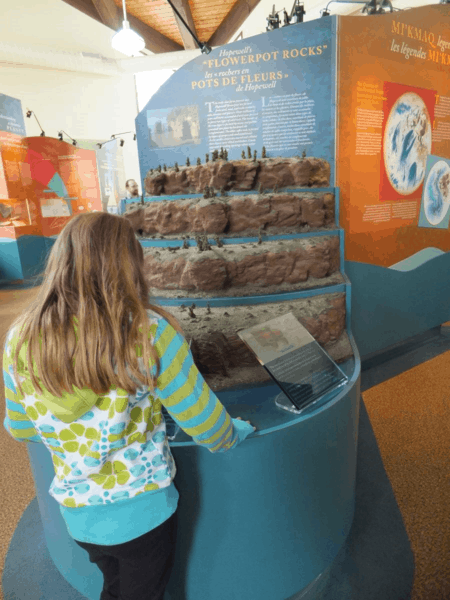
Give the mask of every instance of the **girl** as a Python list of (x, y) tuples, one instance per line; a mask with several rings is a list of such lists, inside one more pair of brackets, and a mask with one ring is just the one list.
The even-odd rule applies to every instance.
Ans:
[(65, 227), (51, 250), (42, 285), (36, 299), (14, 323), (8, 332), (3, 359), (6, 405), (5, 427), (16, 440), (44, 443), (51, 454), (56, 474), (48, 492), (57, 501), (70, 534), (102, 571), (104, 584), (100, 600), (162, 600), (173, 563), (176, 533), (176, 513), (179, 495), (173, 481), (177, 470), (168, 444), (162, 404), (183, 430), (211, 452), (224, 452), (234, 448), (256, 429), (250, 423), (231, 418), (198, 371), (178, 323), (170, 313), (148, 303), (149, 291), (144, 276), (144, 258), (142, 249), (127, 219), (107, 213), (98, 212), (75, 216)]

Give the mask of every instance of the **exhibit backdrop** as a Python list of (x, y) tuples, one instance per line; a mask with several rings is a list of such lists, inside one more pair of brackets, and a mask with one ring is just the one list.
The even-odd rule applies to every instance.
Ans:
[(26, 136), (25, 124), (20, 100), (0, 93), (0, 131), (4, 131), (21, 136)]
[(346, 260), (362, 262), (382, 266), (391, 266), (429, 248), (450, 251), (448, 220), (450, 204), (450, 47), (450, 16), (446, 5), (433, 5), (369, 18), (355, 17), (339, 17), (339, 81), (338, 104), (339, 123), (337, 183), (341, 189), (340, 223), (346, 232)]
[(114, 139), (103, 144), (101, 149), (96, 150), (98, 173), (101, 196), (102, 209), (106, 211), (111, 208), (117, 208), (119, 204), (120, 199), (126, 197), (126, 190), (125, 186), (126, 180), (122, 148), (118, 139)]
[(41, 137), (21, 138), (12, 134), (2, 133), (0, 137), (0, 152), (2, 167), (1, 173), (4, 204), (9, 206), (11, 213), (8, 218), (4, 217), (2, 226), (10, 225), (19, 230), (15, 232), (14, 237), (32, 233), (49, 237), (58, 234), (68, 220), (74, 215), (86, 210), (101, 210), (100, 192), (98, 182), (95, 152), (77, 148), (66, 142), (51, 138)]
[(145, 177), (150, 169), (165, 165), (171, 168), (177, 161), (181, 166), (188, 157), (192, 165), (199, 158), (204, 164), (206, 155), (222, 148), (227, 150), (229, 160), (238, 160), (248, 147), (260, 157), (264, 145), (267, 157), (289, 157), (299, 155), (322, 158), (331, 164), (330, 184), (334, 186), (335, 168), (335, 86), (336, 16), (284, 28), (233, 43), (196, 58), (173, 74), (170, 78), (151, 99), (136, 119), (136, 126), (143, 191)]
[(28, 138), (23, 136), (25, 129), (21, 101), (0, 94), (0, 280), (5, 281), (26, 279), (42, 272), (49, 250), (56, 236), (73, 216), (83, 211), (102, 210), (97, 171), (96, 151), (81, 149), (61, 140), (42, 136)]

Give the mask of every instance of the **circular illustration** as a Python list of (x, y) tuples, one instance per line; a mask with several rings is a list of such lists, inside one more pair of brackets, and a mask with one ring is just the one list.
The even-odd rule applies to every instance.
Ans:
[(408, 195), (416, 191), (423, 181), (427, 156), (431, 151), (432, 136), (430, 118), (425, 104), (421, 97), (412, 92), (407, 92), (398, 98), (391, 111), (387, 120), (383, 145), (384, 161), (387, 175), (391, 184), (396, 191), (403, 195)]
[(449, 207), (450, 201), (450, 166), (445, 161), (439, 161), (433, 165), (426, 180), (424, 194), (424, 209), (425, 215), (430, 224), (435, 225), (439, 224), (445, 217)]

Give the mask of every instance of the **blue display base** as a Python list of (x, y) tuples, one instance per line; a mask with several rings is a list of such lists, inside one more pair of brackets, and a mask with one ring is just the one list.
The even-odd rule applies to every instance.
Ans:
[[(393, 491), (384, 468), (373, 431), (364, 404), (361, 399), (355, 498), (355, 514), (350, 534), (330, 568), (315, 580), (305, 589), (288, 598), (273, 598), (277, 600), (408, 600), (411, 596), (414, 573), (414, 558)], [(13, 535), (5, 561), (2, 585), (5, 600), (88, 600), (87, 596), (83, 595), (70, 585), (55, 566), (47, 549), (37, 498), (34, 498), (23, 514)], [(92, 572), (90, 600), (98, 600), (98, 581), (101, 577), (100, 572), (92, 565)], [(277, 556), (273, 556), (268, 566), (273, 572), (273, 578), (277, 578), (276, 564)], [(237, 596), (241, 600), (258, 600), (257, 596), (251, 595)], [(72, 560), (73, 571), (78, 567), (75, 553)], [(166, 595), (165, 600), (183, 600), (182, 596), (173, 598)]]
[(424, 251), (406, 261), (402, 261), (408, 270), (398, 270), (398, 264), (390, 268), (349, 261), (345, 261), (345, 271), (351, 282), (351, 330), (362, 359), (368, 356), (440, 325), (450, 320), (450, 305), (448, 300), (450, 296), (450, 253), (444, 253), (430, 258), (430, 253)]

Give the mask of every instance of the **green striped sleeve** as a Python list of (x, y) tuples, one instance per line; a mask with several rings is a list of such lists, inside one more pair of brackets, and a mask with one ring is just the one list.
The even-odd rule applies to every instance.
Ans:
[(236, 446), (240, 440), (238, 433), (229, 414), (216, 396), (209, 387), (195, 365), (187, 343), (183, 336), (176, 331), (165, 319), (161, 318), (158, 327), (154, 340), (154, 347), (160, 359), (161, 368), (155, 392), (172, 417), (183, 430), (198, 444), (206, 447), (212, 452), (224, 452)]

